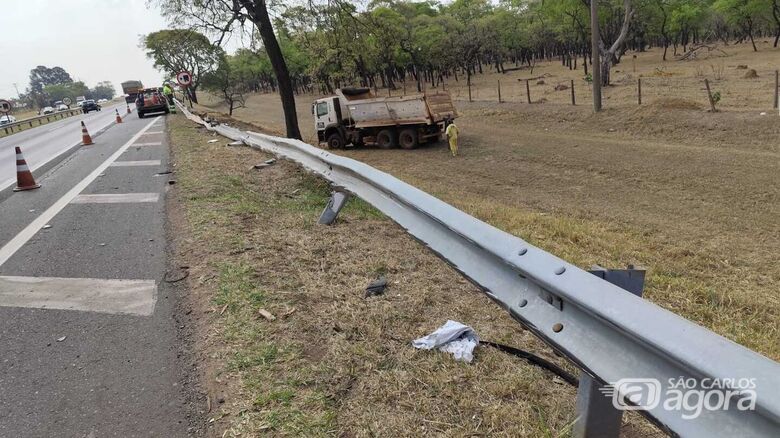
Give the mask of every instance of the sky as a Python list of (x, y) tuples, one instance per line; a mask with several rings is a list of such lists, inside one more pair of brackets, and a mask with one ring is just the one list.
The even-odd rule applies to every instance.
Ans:
[(50, 67), (59, 66), (65, 69), (74, 80), (81, 80), (90, 88), (105, 80), (112, 82), (118, 94), (122, 94), (120, 83), (129, 80), (141, 80), (145, 86), (160, 85), (164, 75), (155, 69), (151, 60), (147, 59), (143, 50), (138, 47), (141, 35), (167, 28), (165, 20), (155, 6), (148, 6), (146, 0), (0, 0), (0, 98), (16, 97), (15, 82), (22, 94), (29, 84), (29, 71), (39, 65)]

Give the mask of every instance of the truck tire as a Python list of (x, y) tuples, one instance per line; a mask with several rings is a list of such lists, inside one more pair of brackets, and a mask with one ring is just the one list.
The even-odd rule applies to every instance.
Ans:
[(144, 114), (143, 111), (137, 111), (137, 114), (139, 118), (140, 119), (144, 118)]
[(345, 145), (345, 141), (341, 135), (341, 134), (337, 132), (333, 132), (328, 136), (327, 141), (327, 145), (329, 149), (342, 149)]
[(379, 131), (376, 137), (376, 143), (379, 148), (384, 149), (389, 149), (397, 147), (397, 140), (395, 131), (391, 129), (385, 129), (380, 131)]
[(398, 141), (401, 148), (406, 149), (413, 149), (417, 147), (419, 143), (418, 135), (416, 129), (408, 128), (400, 131)]

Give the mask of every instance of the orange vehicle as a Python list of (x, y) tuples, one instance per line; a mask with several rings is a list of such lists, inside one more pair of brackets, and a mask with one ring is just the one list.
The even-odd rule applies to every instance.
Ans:
[(158, 88), (149, 88), (141, 91), (138, 95), (135, 102), (137, 113), (139, 118), (143, 118), (146, 114), (158, 112), (169, 113), (169, 107), (165, 97)]

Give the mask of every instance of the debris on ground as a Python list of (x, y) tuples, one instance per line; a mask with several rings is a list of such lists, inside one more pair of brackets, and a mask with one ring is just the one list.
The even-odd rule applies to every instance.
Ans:
[(259, 309), (258, 312), (262, 317), (269, 321), (273, 321), (276, 320), (276, 317), (268, 311), (264, 309)]
[(368, 285), (365, 290), (365, 297), (368, 298), (374, 296), (380, 295), (384, 293), (387, 286), (387, 280), (385, 276), (382, 276), (375, 280)]
[(170, 270), (165, 273), (164, 277), (164, 281), (168, 283), (173, 283), (181, 281), (189, 276), (189, 266), (182, 266), (175, 270)]
[(52, 227), (52, 225), (48, 224), (45, 225), (41, 228), (45, 229), (48, 229)]
[(212, 140), (208, 140), (207, 143), (215, 143), (219, 141), (218, 139), (210, 139)]
[(747, 70), (743, 77), (743, 78), (748, 79), (752, 79), (757, 78), (759, 77), (756, 70), (754, 69), (751, 69)]
[(564, 84), (559, 84), (555, 86), (554, 89), (556, 91), (568, 90), (569, 88), (570, 87)]
[(479, 338), (475, 331), (470, 327), (456, 321), (448, 320), (446, 323), (430, 334), (421, 338), (414, 340), (412, 344), (415, 348), (429, 350), (437, 347), (441, 351), (451, 353), (456, 361), (464, 361), (470, 364), (473, 359), (473, 350), (479, 343)]
[(68, 336), (63, 336), (59, 338), (58, 337), (57, 342), (63, 342), (67, 337)]

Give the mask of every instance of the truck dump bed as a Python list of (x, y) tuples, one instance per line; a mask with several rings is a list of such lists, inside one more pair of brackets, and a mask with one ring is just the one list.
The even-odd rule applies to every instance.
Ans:
[(357, 128), (417, 124), (433, 124), (438, 123), (450, 117), (455, 118), (457, 114), (449, 94), (445, 92), (430, 94), (426, 93), (394, 97), (371, 97), (370, 92), (355, 94), (342, 93), (340, 89), (337, 93), (342, 103), (342, 110), (351, 120)]

